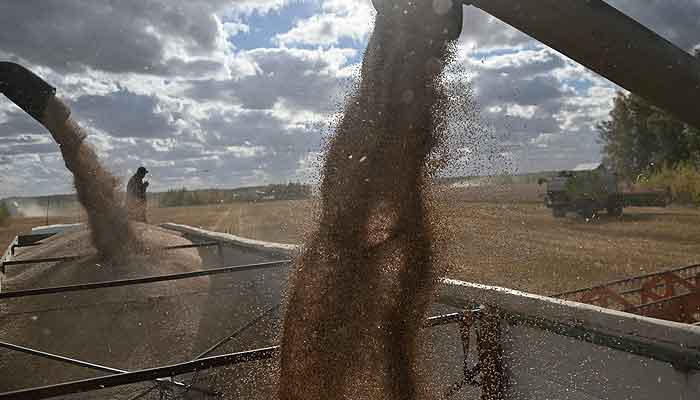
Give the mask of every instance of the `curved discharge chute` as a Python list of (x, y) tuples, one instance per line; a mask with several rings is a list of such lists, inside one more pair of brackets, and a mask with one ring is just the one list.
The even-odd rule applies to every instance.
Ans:
[(56, 96), (56, 89), (41, 78), (19, 64), (8, 62), (0, 62), (0, 91), (18, 106), (48, 129), (54, 139), (59, 145), (66, 166), (73, 175), (78, 199), (87, 212), (92, 241), (100, 257), (108, 259), (128, 254), (123, 250), (136, 246), (135, 236), (129, 224), (126, 211), (118, 193), (119, 180), (102, 166), (93, 148), (83, 141), (87, 135), (70, 116), (70, 108)]

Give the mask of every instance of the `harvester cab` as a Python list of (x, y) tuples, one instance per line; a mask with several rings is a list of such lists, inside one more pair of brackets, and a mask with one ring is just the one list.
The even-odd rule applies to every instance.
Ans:
[(553, 216), (557, 218), (564, 217), (567, 212), (575, 212), (587, 219), (593, 218), (597, 212), (604, 209), (612, 216), (621, 216), (623, 209), (623, 199), (619, 189), (617, 175), (601, 164), (598, 168), (591, 170), (569, 171), (561, 171), (555, 176), (546, 181), (546, 190), (545, 203), (546, 207), (551, 208)]

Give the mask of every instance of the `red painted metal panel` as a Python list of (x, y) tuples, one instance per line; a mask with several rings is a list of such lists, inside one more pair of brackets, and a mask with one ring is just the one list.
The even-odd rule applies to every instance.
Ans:
[(700, 264), (615, 281), (604, 284), (552, 296), (554, 297), (619, 310), (661, 319), (687, 323), (694, 323), (700, 321)]

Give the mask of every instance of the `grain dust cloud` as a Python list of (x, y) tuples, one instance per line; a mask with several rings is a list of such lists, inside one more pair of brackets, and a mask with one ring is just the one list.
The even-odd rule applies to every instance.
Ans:
[(54, 138), (59, 145), (66, 167), (74, 175), (74, 183), (79, 201), (86, 211), (91, 234), (91, 239), (101, 258), (110, 259), (125, 254), (124, 250), (136, 243), (134, 234), (127, 217), (127, 212), (118, 194), (119, 180), (102, 166), (94, 149), (83, 140), (85, 135), (79, 126), (71, 118), (59, 118), (68, 111), (60, 101), (54, 98), (45, 112), (46, 125)]
[(461, 31), (461, 5), (444, 0), (412, 2), (397, 0), (380, 7), (362, 64), (360, 80), (346, 101), (344, 113), (326, 149), (320, 187), (321, 211), (319, 228), (306, 243), (295, 268), (283, 326), (279, 395), (281, 399), (414, 399), (427, 397), (427, 384), (421, 378), (416, 362), (419, 355), (418, 332), (427, 310), (442, 267), (434, 261), (442, 231), (431, 207), (432, 181), (437, 171), (445, 167), (444, 145), (450, 108), (444, 80), (444, 69), (454, 56), (454, 41)]

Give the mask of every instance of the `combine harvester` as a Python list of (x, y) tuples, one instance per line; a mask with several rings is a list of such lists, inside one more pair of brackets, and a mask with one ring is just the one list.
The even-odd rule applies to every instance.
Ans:
[(606, 210), (609, 216), (618, 217), (622, 216), (624, 207), (667, 207), (669, 193), (662, 191), (636, 192), (621, 192), (617, 174), (611, 171), (602, 164), (593, 170), (561, 171), (557, 176), (546, 180), (542, 178), (539, 183), (546, 183), (545, 206), (551, 209), (554, 217), (559, 218), (565, 217), (567, 212), (574, 212), (587, 219), (594, 218), (600, 210)]
[[(261, 242), (180, 225), (166, 224), (162, 228), (182, 234), (189, 242), (174, 247), (196, 249), (203, 261), (201, 270), (155, 276), (131, 276), (118, 279), (45, 287), (13, 287), (13, 279), (36, 262), (49, 273), (66, 260), (35, 260), (26, 255), (64, 236), (18, 238), (3, 258), (3, 273), (11, 290), (0, 292), (0, 324), (30, 318), (31, 322), (23, 343), (0, 342), (5, 351), (22, 353), (26, 358), (12, 358), (34, 366), (30, 379), (15, 373), (25, 367), (0, 358), (0, 387), (10, 388), (0, 399), (85, 398), (141, 398), (158, 392), (163, 399), (179, 394), (181, 398), (275, 398), (274, 366), (264, 362), (278, 356), (276, 341), (281, 299), (286, 283), (288, 260), (296, 254), (296, 246)], [(564, 294), (558, 299), (445, 278), (433, 308), (434, 316), (425, 320), (425, 335), (430, 350), (424, 362), (437, 398), (484, 399), (700, 399), (700, 327), (643, 316), (665, 317), (648, 313), (632, 314), (624, 293), (609, 294), (610, 288), (592, 288), (584, 299), (580, 292)], [(700, 62), (600, 0), (484, 0), (468, 2), (565, 54), (616, 83), (651, 100), (691, 124), (700, 127)], [(86, 294), (175, 284), (208, 276), (208, 290), (177, 293), (184, 311), (169, 308), (158, 323), (139, 318), (140, 303), (132, 305), (133, 325), (110, 325), (100, 313), (115, 303), (88, 302)], [(108, 366), (113, 338), (134, 340), (133, 346), (159, 338), (159, 329), (169, 324), (198, 332), (196, 345), (189, 358), (173, 363), (167, 351), (156, 355), (147, 364)], [(51, 87), (22, 72), (19, 80), (9, 74), (22, 68), (7, 63), (0, 65), (0, 90), (32, 115), (41, 114), (46, 98), (54, 95), (52, 90), (37, 93), (27, 89)], [(100, 347), (80, 349), (83, 360), (65, 352), (61, 342), (84, 334), (90, 327), (56, 323), (62, 315), (70, 319), (78, 308), (88, 321), (104, 323)], [(647, 294), (665, 288), (667, 274), (642, 282)], [(698, 269), (683, 271), (688, 292), (698, 293)], [(2, 315), (8, 304), (24, 301), (30, 309), (23, 314)], [(574, 301), (586, 301), (610, 307), (609, 297), (623, 297), (624, 304), (616, 310)], [(197, 320), (192, 319), (191, 302), (203, 302)], [(56, 299), (53, 309), (35, 299)], [(163, 296), (153, 295), (144, 302), (158, 303)], [(39, 340), (47, 332), (54, 333), (50, 342)], [(32, 382), (34, 387), (20, 386), (16, 382)], [(225, 375), (225, 382), (208, 379)], [(80, 260), (80, 253), (65, 255)], [(46, 326), (44, 320), (54, 321), (56, 325)], [(143, 322), (149, 330), (137, 330)], [(50, 361), (34, 364), (35, 358)], [(34, 339), (45, 347), (35, 348)], [(686, 310), (683, 315), (698, 313)]]

